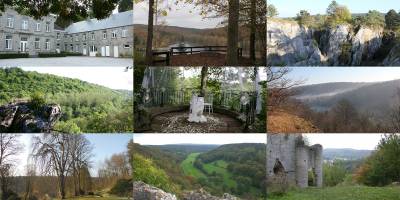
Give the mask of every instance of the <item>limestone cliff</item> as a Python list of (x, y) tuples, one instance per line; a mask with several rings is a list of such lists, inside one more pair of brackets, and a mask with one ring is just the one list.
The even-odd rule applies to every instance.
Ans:
[[(177, 200), (178, 198), (174, 195), (170, 193), (168, 193), (158, 188), (149, 185), (140, 181), (138, 181), (133, 183), (133, 200)], [(202, 189), (195, 191), (184, 192), (182, 199), (185, 200), (240, 200), (240, 199), (231, 195), (226, 193), (221, 197), (216, 197), (209, 194), (209, 193)]]
[(354, 66), (361, 65), (365, 61), (369, 61), (373, 59), (375, 54), (382, 45), (383, 29), (381, 28), (357, 27), (356, 28), (346, 24), (340, 25), (334, 27), (321, 30), (316, 30), (298, 25), (295, 21), (276, 19), (268, 19), (267, 24), (267, 59), (269, 65), (305, 66), (328, 65), (333, 66), (350, 65)]
[(388, 66), (400, 66), (400, 43), (392, 48), (390, 52), (383, 62), (383, 65)]
[(36, 110), (31, 109), (30, 103), (25, 101), (22, 102), (12, 103), (6, 105), (0, 106), (0, 132), (5, 133), (50, 133), (53, 127), (58, 120), (61, 116), (61, 109), (59, 105), (54, 104), (44, 105)]

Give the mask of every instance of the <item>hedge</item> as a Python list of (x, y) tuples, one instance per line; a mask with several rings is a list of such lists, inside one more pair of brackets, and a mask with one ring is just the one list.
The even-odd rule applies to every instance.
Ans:
[(65, 54), (57, 53), (38, 53), (38, 57), (44, 58), (47, 57), (66, 57), (66, 56)]
[(28, 58), (29, 56), (29, 54), (27, 53), (3, 53), (1, 54), (0, 55), (0, 59), (7, 59), (22, 58)]

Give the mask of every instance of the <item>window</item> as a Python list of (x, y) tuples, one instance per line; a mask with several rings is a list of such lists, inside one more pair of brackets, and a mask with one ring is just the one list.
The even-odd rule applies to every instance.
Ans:
[(35, 46), (35, 49), (40, 49), (40, 38), (35, 38), (35, 44), (34, 42)]
[(59, 40), (60, 40), (60, 33), (57, 33), (56, 39)]
[(70, 43), (70, 51), (73, 52), (73, 48), (74, 48), (72, 43), (71, 45)]
[(127, 36), (127, 31), (128, 30), (124, 29), (122, 31), (122, 38), (128, 37)]
[(79, 35), (77, 35), (79, 34), (75, 35), (75, 41), (79, 41)]
[(96, 52), (97, 50), (96, 46), (92, 45), (90, 47), (90, 52)]
[(79, 45), (76, 45), (75, 47), (75, 51), (78, 52), (79, 52)]
[(70, 35), (70, 41), (73, 42), (73, 35)]
[(83, 41), (86, 41), (86, 34), (87, 33), (83, 34)]
[(7, 27), (12, 28), (13, 28), (13, 24), (14, 20), (12, 17), (8, 17), (7, 20)]
[(50, 22), (46, 22), (46, 32), (50, 32)]
[(23, 30), (27, 30), (28, 28), (28, 20), (23, 20), (22, 23), (22, 28)]
[(125, 48), (130, 48), (130, 45), (129, 44), (125, 44), (124, 47)]
[(6, 47), (5, 45), (6, 49), (12, 49), (12, 36), (6, 36), (5, 43), (6, 41)]
[(95, 40), (95, 33), (93, 31), (91, 34), (91, 40)]
[(41, 31), (41, 24), (40, 23), (36, 23), (36, 31)]
[(50, 50), (50, 39), (46, 39), (45, 48), (46, 50)]
[(116, 38), (117, 36), (117, 31), (115, 29), (112, 33), (112, 38)]
[(103, 31), (103, 39), (107, 39), (107, 32), (105, 31)]

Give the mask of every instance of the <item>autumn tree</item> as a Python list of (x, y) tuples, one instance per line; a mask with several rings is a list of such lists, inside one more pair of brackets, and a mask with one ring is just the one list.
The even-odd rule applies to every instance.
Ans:
[(350, 23), (352, 19), (352, 18), (351, 14), (349, 10), (346, 6), (340, 5), (335, 1), (332, 1), (330, 5), (328, 6), (327, 11), (326, 10), (328, 16), (327, 19), (327, 26), (331, 27), (342, 24)]
[(0, 188), (0, 192), (2, 196), (2, 199), (7, 199), (6, 195), (9, 189), (9, 177), (12, 171), (11, 171), (14, 166), (15, 168), (15, 159), (17, 155), (21, 152), (23, 147), (18, 140), (19, 136), (21, 135), (0, 133)]

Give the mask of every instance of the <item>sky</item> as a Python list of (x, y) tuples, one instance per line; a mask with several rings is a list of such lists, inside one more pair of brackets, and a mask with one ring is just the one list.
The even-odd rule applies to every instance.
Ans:
[(266, 134), (134, 134), (134, 142), (143, 145), (154, 145), (177, 144), (218, 144), (218, 145), (222, 144), (243, 143), (266, 143)]
[(300, 80), (304, 81), (304, 85), (324, 83), (333, 82), (375, 82), (388, 81), (393, 80), (400, 79), (400, 67), (291, 67), (291, 71), (287, 77), (293, 80)]
[(20, 67), (26, 71), (35, 71), (39, 73), (44, 73), (56, 75), (64, 77), (72, 78), (76, 78), (87, 82), (96, 84), (104, 86), (113, 89), (133, 90), (133, 74), (132, 69), (126, 72), (126, 67)]
[[(199, 13), (199, 9), (194, 7), (193, 5), (187, 4), (181, 4), (175, 5), (171, 0), (167, 0), (163, 2), (162, 7), (165, 8), (171, 7), (171, 11), (168, 11), (168, 15), (160, 19), (166, 21), (167, 25), (171, 26), (175, 26), (191, 28), (197, 28), (201, 29), (208, 28), (214, 28), (220, 25), (223, 20), (225, 19), (221, 18), (210, 18), (204, 19)], [(148, 1), (144, 1), (134, 5), (134, 24), (148, 24)]]
[[(279, 17), (295, 17), (297, 13), (301, 10), (305, 10), (309, 11), (312, 15), (319, 14), (325, 14), (327, 8), (332, 1), (333, 0), (267, 0), (267, 4), (273, 4), (277, 9), (279, 13)], [(394, 9), (399, 12), (400, 8), (400, 4), (398, 0), (340, 0), (336, 0), (339, 4), (347, 6), (352, 13), (366, 13), (370, 10), (377, 10), (383, 13), (387, 13), (390, 9)]]
[(378, 144), (383, 135), (384, 134), (348, 134), (343, 133), (341, 134), (303, 134), (308, 138), (311, 145), (317, 144), (321, 144), (324, 149), (329, 148), (350, 148), (360, 150), (374, 150)]
[[(102, 163), (106, 158), (110, 158), (113, 154), (125, 152), (127, 151), (127, 146), (128, 142), (132, 139), (132, 134), (85, 134), (85, 137), (89, 140), (93, 147), (93, 156), (91, 159), (92, 163), (92, 167), (90, 170), (91, 176), (98, 176), (97, 172)], [(22, 134), (19, 138), (20, 143), (22, 143), (24, 147), (22, 152), (19, 154), (17, 162), (18, 163), (16, 171), (17, 175), (24, 175), (26, 171), (25, 170), (28, 160), (29, 156), (32, 151), (31, 142), (32, 137), (40, 135), (41, 134)]]

